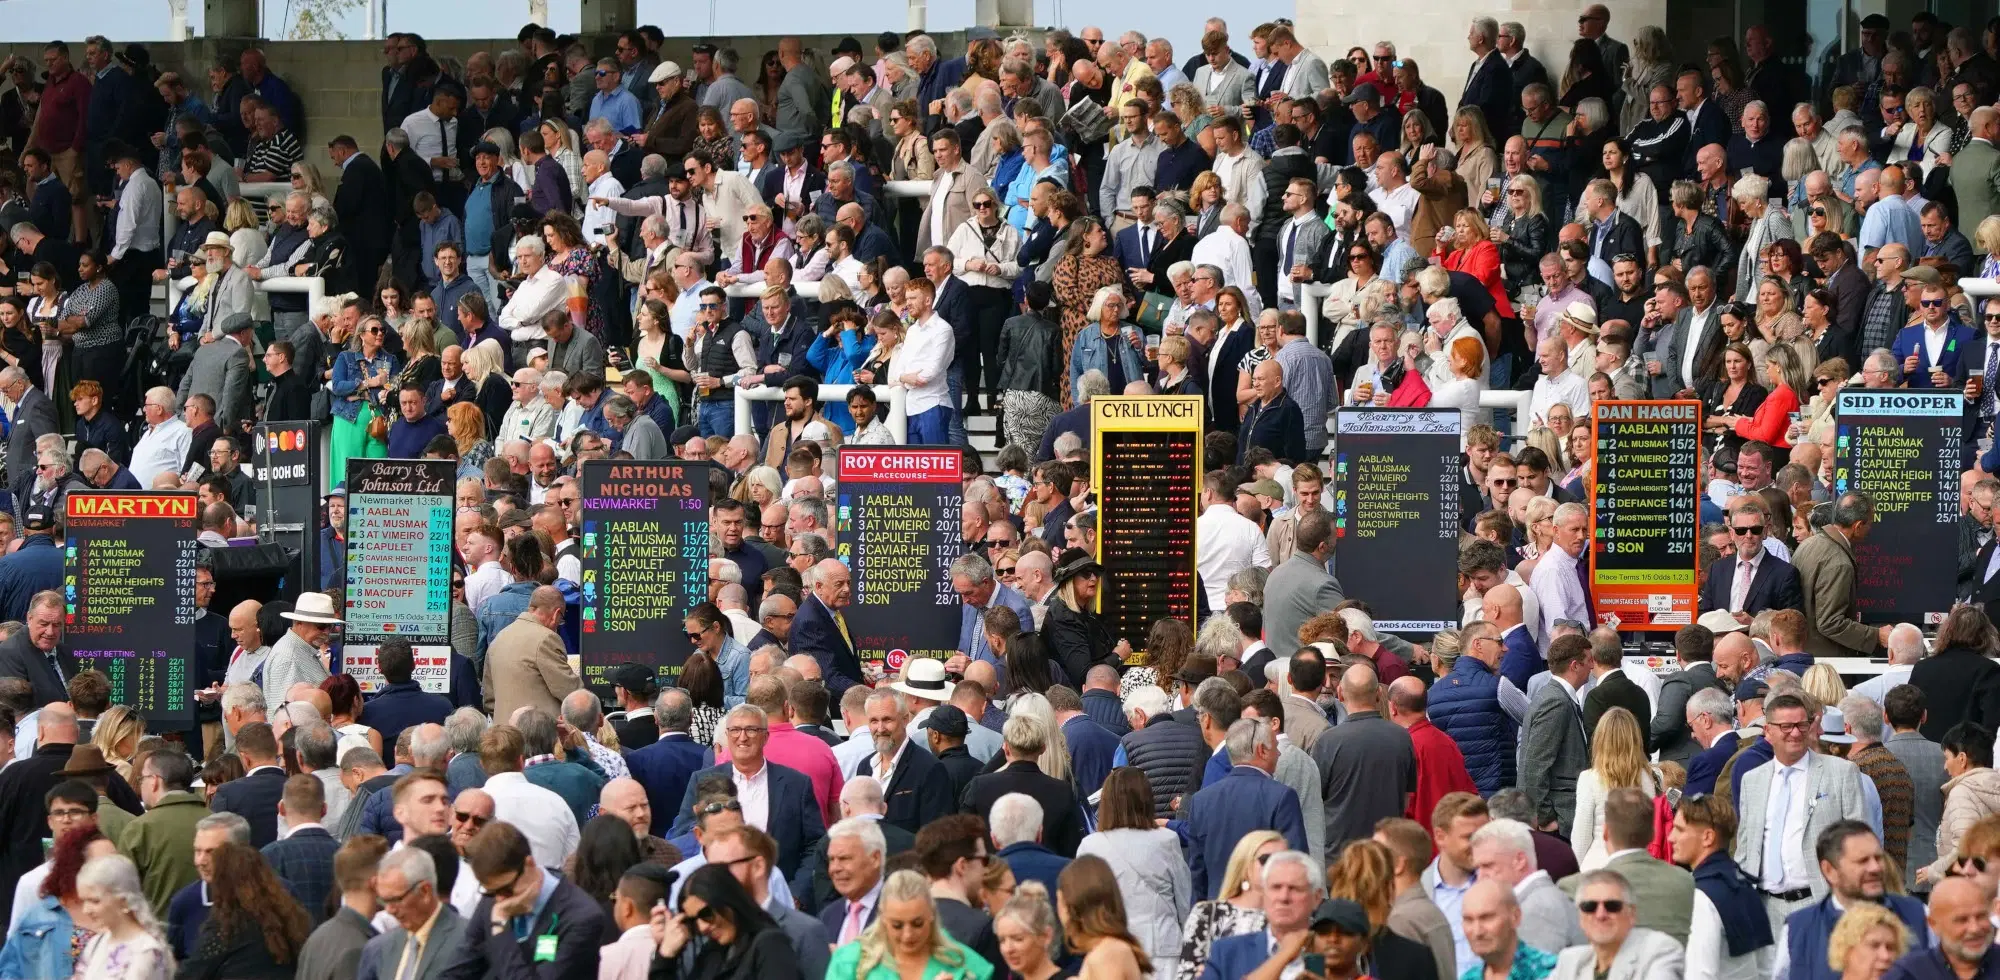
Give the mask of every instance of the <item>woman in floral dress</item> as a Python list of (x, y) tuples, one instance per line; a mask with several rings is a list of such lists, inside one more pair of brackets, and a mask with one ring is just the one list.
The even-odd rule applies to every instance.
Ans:
[[(1065, 235), (1065, 253), (1051, 277), (1056, 299), (1061, 310), (1062, 348), (1065, 352), (1064, 377), (1069, 377), (1068, 352), (1073, 351), (1075, 339), (1089, 323), (1087, 313), (1092, 299), (1100, 288), (1122, 284), (1123, 278), (1117, 260), (1109, 253), (1110, 235), (1096, 218), (1081, 217), (1071, 223)], [(1071, 389), (1065, 384), (1061, 393), (1062, 408), (1071, 408)]]

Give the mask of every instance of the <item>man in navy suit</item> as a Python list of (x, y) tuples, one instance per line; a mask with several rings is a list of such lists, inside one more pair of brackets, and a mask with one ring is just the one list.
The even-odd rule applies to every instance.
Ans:
[(792, 627), (790, 653), (811, 655), (818, 662), (830, 696), (838, 701), (851, 686), (866, 683), (851, 637), (844, 622), (843, 612), (852, 599), (851, 574), (846, 565), (837, 559), (829, 558), (816, 565), (812, 591), (799, 605)]
[[(877, 750), (861, 761), (854, 774), (874, 777), (883, 784), (886, 807), (885, 821), (915, 834), (928, 822), (956, 810), (950, 775), (927, 750), (913, 744), (907, 736), (909, 716), (895, 691), (877, 689), (865, 702), (864, 710)], [(915, 693), (928, 700), (939, 692)], [(893, 686), (897, 690), (907, 690), (903, 681)]]
[[(1158, 241), (1158, 232), (1153, 227), (1156, 192), (1152, 186), (1143, 184), (1133, 188), (1131, 192), (1133, 223), (1116, 233), (1112, 243), (1112, 251), (1121, 269), (1145, 268), (1150, 254), (1150, 247)], [(1142, 230), (1151, 235), (1141, 235)]]
[(1241, 980), (1270, 959), (1273, 939), (1281, 944), (1311, 927), (1313, 915), (1325, 895), (1325, 873), (1307, 854), (1294, 850), (1275, 853), (1266, 860), (1264, 867), (1266, 929), (1215, 940), (1198, 980)]
[(1687, 780), (1684, 794), (1714, 793), (1715, 783), (1724, 765), (1735, 751), (1742, 737), (1734, 730), (1735, 707), (1728, 694), (1718, 688), (1704, 688), (1688, 698), (1685, 709), (1686, 724), (1694, 742), (1702, 748), (1687, 761)]
[[(819, 915), (831, 941), (837, 945), (855, 940), (875, 919), (878, 911), (886, 852), (886, 844), (880, 823), (867, 817), (850, 817), (836, 823), (828, 830), (827, 861), (828, 874), (838, 896), (820, 910)], [(795, 895), (808, 894), (795, 888)]]
[(424, 724), (442, 724), (453, 710), (452, 701), (441, 695), (427, 693), (413, 680), (414, 664), (413, 649), (407, 640), (397, 638), (385, 642), (378, 647), (377, 661), (385, 683), (364, 705), (359, 722), (379, 732), (385, 745), (393, 746), (404, 729)]
[(1951, 308), (1947, 292), (1943, 284), (1926, 284), (1920, 289), (1919, 316), (1923, 322), (1904, 327), (1898, 333), (1893, 344), (1893, 353), (1900, 363), (1908, 387), (1949, 389), (1963, 386), (1967, 349), (1974, 341), (1974, 331), (1960, 322)]
[(676, 821), (677, 806), (692, 784), (694, 775), (709, 766), (709, 748), (693, 741), (690, 735), (693, 704), (687, 692), (678, 688), (668, 688), (656, 699), (654, 717), (659, 727), (659, 737), (653, 744), (628, 753), (625, 757), (631, 776), (645, 788), (652, 814), (651, 834), (667, 838)]
[(280, 814), (289, 830), (288, 836), (262, 847), (262, 853), (271, 870), (288, 883), (315, 925), (325, 920), (326, 898), (334, 884), (334, 855), (341, 845), (321, 823), (325, 815), (325, 784), (312, 774), (300, 774), (285, 781)]
[[(1504, 56), (1498, 53), (1499, 27), (1493, 17), (1475, 17), (1469, 30), (1468, 45), (1475, 57), (1475, 63), (1469, 73), (1459, 104), (1461, 108), (1470, 106), (1480, 108), (1494, 139), (1502, 141), (1513, 135), (1515, 110), (1518, 100), (1511, 70)], [(1481, 189), (1467, 189), (1472, 193), (1478, 193)]]
[(780, 164), (768, 169), (758, 183), (758, 189), (766, 204), (781, 214), (788, 211), (795, 216), (807, 212), (816, 192), (825, 190), (825, 174), (811, 165), (806, 156), (801, 139), (795, 134), (781, 132), (773, 139), (772, 148)]
[(261, 848), (277, 839), (277, 816), (287, 777), (280, 763), (279, 745), (270, 725), (263, 722), (254, 722), (237, 729), (236, 750), (248, 770), (245, 776), (219, 787), (209, 803), (213, 813), (235, 813), (243, 817), (251, 827), (251, 846)]
[(341, 172), (333, 203), (341, 232), (348, 242), (348, 263), (355, 269), (374, 270), (389, 252), (395, 230), (392, 208), (396, 199), (390, 192), (385, 174), (376, 161), (361, 151), (352, 136), (340, 135), (328, 143), (329, 155)]
[(1803, 609), (1802, 581), (1794, 566), (1769, 553), (1764, 544), (1771, 518), (1763, 502), (1751, 495), (1733, 502), (1728, 520), (1736, 554), (1710, 563), (1700, 594), (1698, 611), (1722, 610), (1736, 615), (1739, 622), (1747, 624), (1750, 618), (1768, 609)]
[(484, 896), (465, 922), (463, 939), (454, 959), (441, 976), (447, 980), (481, 980), (488, 977), (583, 977), (593, 974), (608, 921), (597, 901), (570, 882), (540, 868), (530, 852), (528, 840), (511, 824), (496, 821), (483, 828), (463, 846), (464, 857)]
[(1617, 190), (1609, 180), (1593, 180), (1584, 192), (1583, 203), (1594, 226), (1587, 226), (1594, 258), (1601, 259), (1608, 269), (1619, 256), (1636, 256), (1643, 275), (1645, 263), (1644, 233), (1636, 221), (1617, 208)]
[(694, 787), (703, 775), (714, 774), (732, 779), (737, 785), (745, 822), (770, 834), (779, 844), (779, 870), (788, 881), (798, 869), (802, 856), (813, 848), (824, 834), (824, 825), (810, 778), (800, 771), (769, 762), (763, 752), (769, 737), (769, 718), (760, 708), (746, 703), (729, 710), (722, 722), (730, 761), (703, 771), (690, 781), (677, 808), (673, 837), (687, 833), (693, 826)]
[(1693, 70), (1685, 70), (1676, 78), (1676, 93), (1680, 109), (1689, 119), (1690, 135), (1683, 163), (1684, 172), (1695, 171), (1696, 154), (1702, 147), (1712, 144), (1727, 147), (1731, 133), (1731, 127), (1720, 104), (1708, 97), (1703, 73)]
[(1279, 752), (1272, 729), (1249, 719), (1240, 719), (1231, 725), (1224, 743), (1232, 766), (1225, 779), (1205, 785), (1187, 805), (1193, 892), (1211, 899), (1218, 897), (1222, 873), (1237, 842), (1250, 831), (1272, 828), (1283, 834), (1292, 850), (1305, 851), (1307, 844), (1298, 796), (1291, 788), (1273, 778)]

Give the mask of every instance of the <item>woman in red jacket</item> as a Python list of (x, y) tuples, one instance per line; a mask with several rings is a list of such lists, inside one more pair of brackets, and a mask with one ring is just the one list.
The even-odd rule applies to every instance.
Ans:
[(1806, 389), (1807, 373), (1797, 352), (1788, 345), (1776, 345), (1767, 352), (1763, 367), (1769, 393), (1750, 418), (1736, 416), (1729, 420), (1733, 431), (1745, 440), (1761, 441), (1781, 449), (1789, 449), (1791, 445), (1787, 436), (1792, 415), (1800, 410), (1801, 402), (1796, 392)]
[(1449, 235), (1440, 230), (1434, 255), (1447, 270), (1465, 273), (1474, 277), (1488, 290), (1500, 320), (1513, 320), (1516, 314), (1509, 301), (1500, 254), (1487, 224), (1478, 211), (1468, 208), (1457, 211)]

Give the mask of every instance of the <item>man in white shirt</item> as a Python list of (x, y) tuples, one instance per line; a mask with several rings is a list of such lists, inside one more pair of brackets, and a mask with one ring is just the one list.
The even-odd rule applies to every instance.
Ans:
[(1569, 369), (1567, 348), (1559, 335), (1542, 338), (1537, 350), (1537, 359), (1543, 375), (1535, 382), (1528, 411), (1534, 426), (1547, 426), (1550, 409), (1558, 403), (1570, 406), (1573, 419), (1589, 419), (1590, 404), (1587, 382)]
[(410, 148), (417, 157), (430, 163), (433, 178), (438, 181), (456, 180), (459, 166), (459, 121), (455, 116), (461, 105), (459, 89), (450, 85), (439, 85), (435, 89), (429, 106), (405, 116), (401, 126), (410, 139)]
[[(521, 281), (499, 315), (499, 325), (509, 332), (518, 354), (525, 353), (526, 346), (547, 339), (540, 322), (547, 313), (562, 308), (566, 298), (563, 277), (547, 267), (547, 246), (539, 236), (528, 235), (518, 238), (512, 248), (515, 270)], [(517, 362), (526, 360), (517, 356)]]
[(494, 819), (513, 825), (527, 840), (536, 863), (544, 868), (561, 868), (579, 842), (580, 834), (570, 807), (558, 793), (527, 781), (522, 771), (525, 759), (523, 738), (517, 728), (502, 725), (491, 728), (481, 736), (480, 763), (489, 774), (483, 789), (494, 801)]
[(582, 163), (583, 176), (587, 183), (588, 202), (585, 206), (581, 229), (587, 243), (594, 246), (605, 244), (606, 236), (614, 232), (618, 215), (599, 201), (622, 197), (625, 193), (624, 185), (610, 172), (609, 156), (602, 151), (594, 149), (585, 154)]
[(1394, 324), (1379, 319), (1368, 327), (1368, 360), (1356, 370), (1352, 383), (1343, 397), (1343, 404), (1350, 406), (1369, 404), (1380, 406), (1387, 404), (1390, 393), (1381, 383), (1381, 374), (1399, 362), (1395, 348), (1398, 332)]
[(179, 474), (192, 442), (192, 433), (175, 409), (175, 392), (163, 386), (149, 389), (141, 412), (148, 423), (148, 430), (135, 445), (129, 470), (142, 487), (151, 488), (156, 478), (163, 474)]
[(1582, 504), (1567, 503), (1559, 506), (1554, 516), (1555, 532), (1554, 544), (1542, 557), (1532, 575), (1530, 586), (1542, 606), (1542, 636), (1553, 636), (1556, 620), (1568, 620), (1588, 624), (1594, 621), (1587, 604), (1577, 564), (1588, 541), (1588, 511)]
[(952, 326), (934, 314), (935, 285), (926, 277), (912, 278), (905, 288), (905, 301), (911, 324), (903, 344), (891, 358), (890, 374), (895, 382), (907, 388), (908, 443), (914, 445), (945, 445), (952, 406), (947, 403), (948, 371), (955, 352), (955, 338)]
[(1420, 199), (1420, 194), (1407, 180), (1404, 162), (1398, 150), (1385, 150), (1378, 155), (1373, 175), (1380, 186), (1368, 192), (1380, 210), (1392, 219), (1398, 239), (1409, 241), (1411, 218)]
[(1198, 266), (1208, 265), (1224, 270), (1225, 285), (1233, 285), (1243, 292), (1249, 308), (1244, 311), (1245, 319), (1253, 323), (1262, 306), (1251, 260), (1250, 249), (1245, 237), (1250, 227), (1249, 210), (1241, 204), (1228, 204), (1222, 209), (1220, 222), (1214, 230), (1195, 244), (1190, 260)]
[(113, 163), (120, 182), (116, 208), (116, 229), (109, 257), (113, 264), (125, 260), (128, 255), (141, 259), (151, 252), (153, 262), (159, 262), (163, 234), (164, 198), (159, 184), (143, 167), (135, 149)]
[(1926, 647), (1921, 629), (1913, 624), (1901, 623), (1891, 629), (1886, 645), (1889, 656), (1889, 668), (1882, 673), (1855, 686), (1851, 693), (1867, 697), (1879, 705), (1884, 705), (1887, 692), (1897, 686), (1908, 683), (1915, 663), (1925, 657)]
[(512, 577), (503, 569), (499, 561), (503, 546), (503, 539), (494, 527), (483, 525), (466, 530), (459, 544), (461, 554), (467, 566), (473, 569), (464, 579), (464, 593), (467, 606), (476, 613), (486, 599), (497, 593), (512, 581)]
[(1234, 507), (1234, 490), (1225, 474), (1218, 470), (1203, 478), (1203, 512), (1197, 522), (1197, 569), (1209, 597), (1210, 609), (1226, 608), (1225, 596), (1229, 578), (1238, 571), (1251, 566), (1269, 568), (1271, 564), (1265, 537), (1256, 524), (1240, 514)]

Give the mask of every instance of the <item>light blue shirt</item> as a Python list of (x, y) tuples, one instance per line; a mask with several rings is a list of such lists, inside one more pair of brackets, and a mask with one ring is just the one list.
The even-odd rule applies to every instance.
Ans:
[(1476, 874), (1470, 875), (1464, 885), (1455, 887), (1446, 883), (1438, 870), (1439, 859), (1434, 859), (1430, 869), (1429, 879), (1433, 882), (1428, 889), (1430, 897), (1451, 925), (1454, 941), (1456, 964), (1461, 971), (1481, 961), (1471, 949), (1465, 935), (1462, 917), (1464, 897), (1477, 880)]
[[(987, 642), (983, 621), (984, 610), (962, 603), (958, 648), (970, 658), (991, 664), (996, 672), (999, 690), (993, 693), (996, 699), (1003, 699), (1009, 692), (1006, 665), (993, 652)], [(1032, 612), (1032, 604), (1019, 592), (1002, 583), (997, 585), (987, 608), (997, 605), (1011, 610), (1019, 617), (1024, 633), (1032, 633), (1035, 621)], [(1081, 685), (1082, 678), (1070, 678), (1071, 685)]]
[(671, 329), (675, 335), (684, 341), (688, 338), (694, 324), (699, 302), (699, 294), (714, 283), (704, 280), (682, 291), (670, 310)]
[(1859, 245), (1864, 251), (1879, 248), (1887, 244), (1899, 243), (1911, 248), (1911, 255), (1923, 255), (1924, 243), (1919, 215), (1900, 196), (1886, 195), (1866, 210), (1860, 228)]
[(623, 133), (635, 132), (642, 128), (641, 107), (637, 98), (621, 86), (609, 93), (599, 92), (591, 101), (589, 113), (590, 118), (603, 118), (617, 131)]
[(1381, 277), (1393, 283), (1401, 283), (1404, 271), (1410, 263), (1416, 259), (1416, 254), (1412, 246), (1398, 237), (1382, 252), (1382, 264)]
[[(668, 904), (670, 908), (679, 909), (678, 900), (682, 885), (693, 872), (707, 864), (706, 856), (699, 852), (671, 868), (678, 876), (671, 889)], [(776, 867), (769, 869), (768, 886), (770, 899), (791, 908), (795, 905), (793, 896), (786, 882)]]

